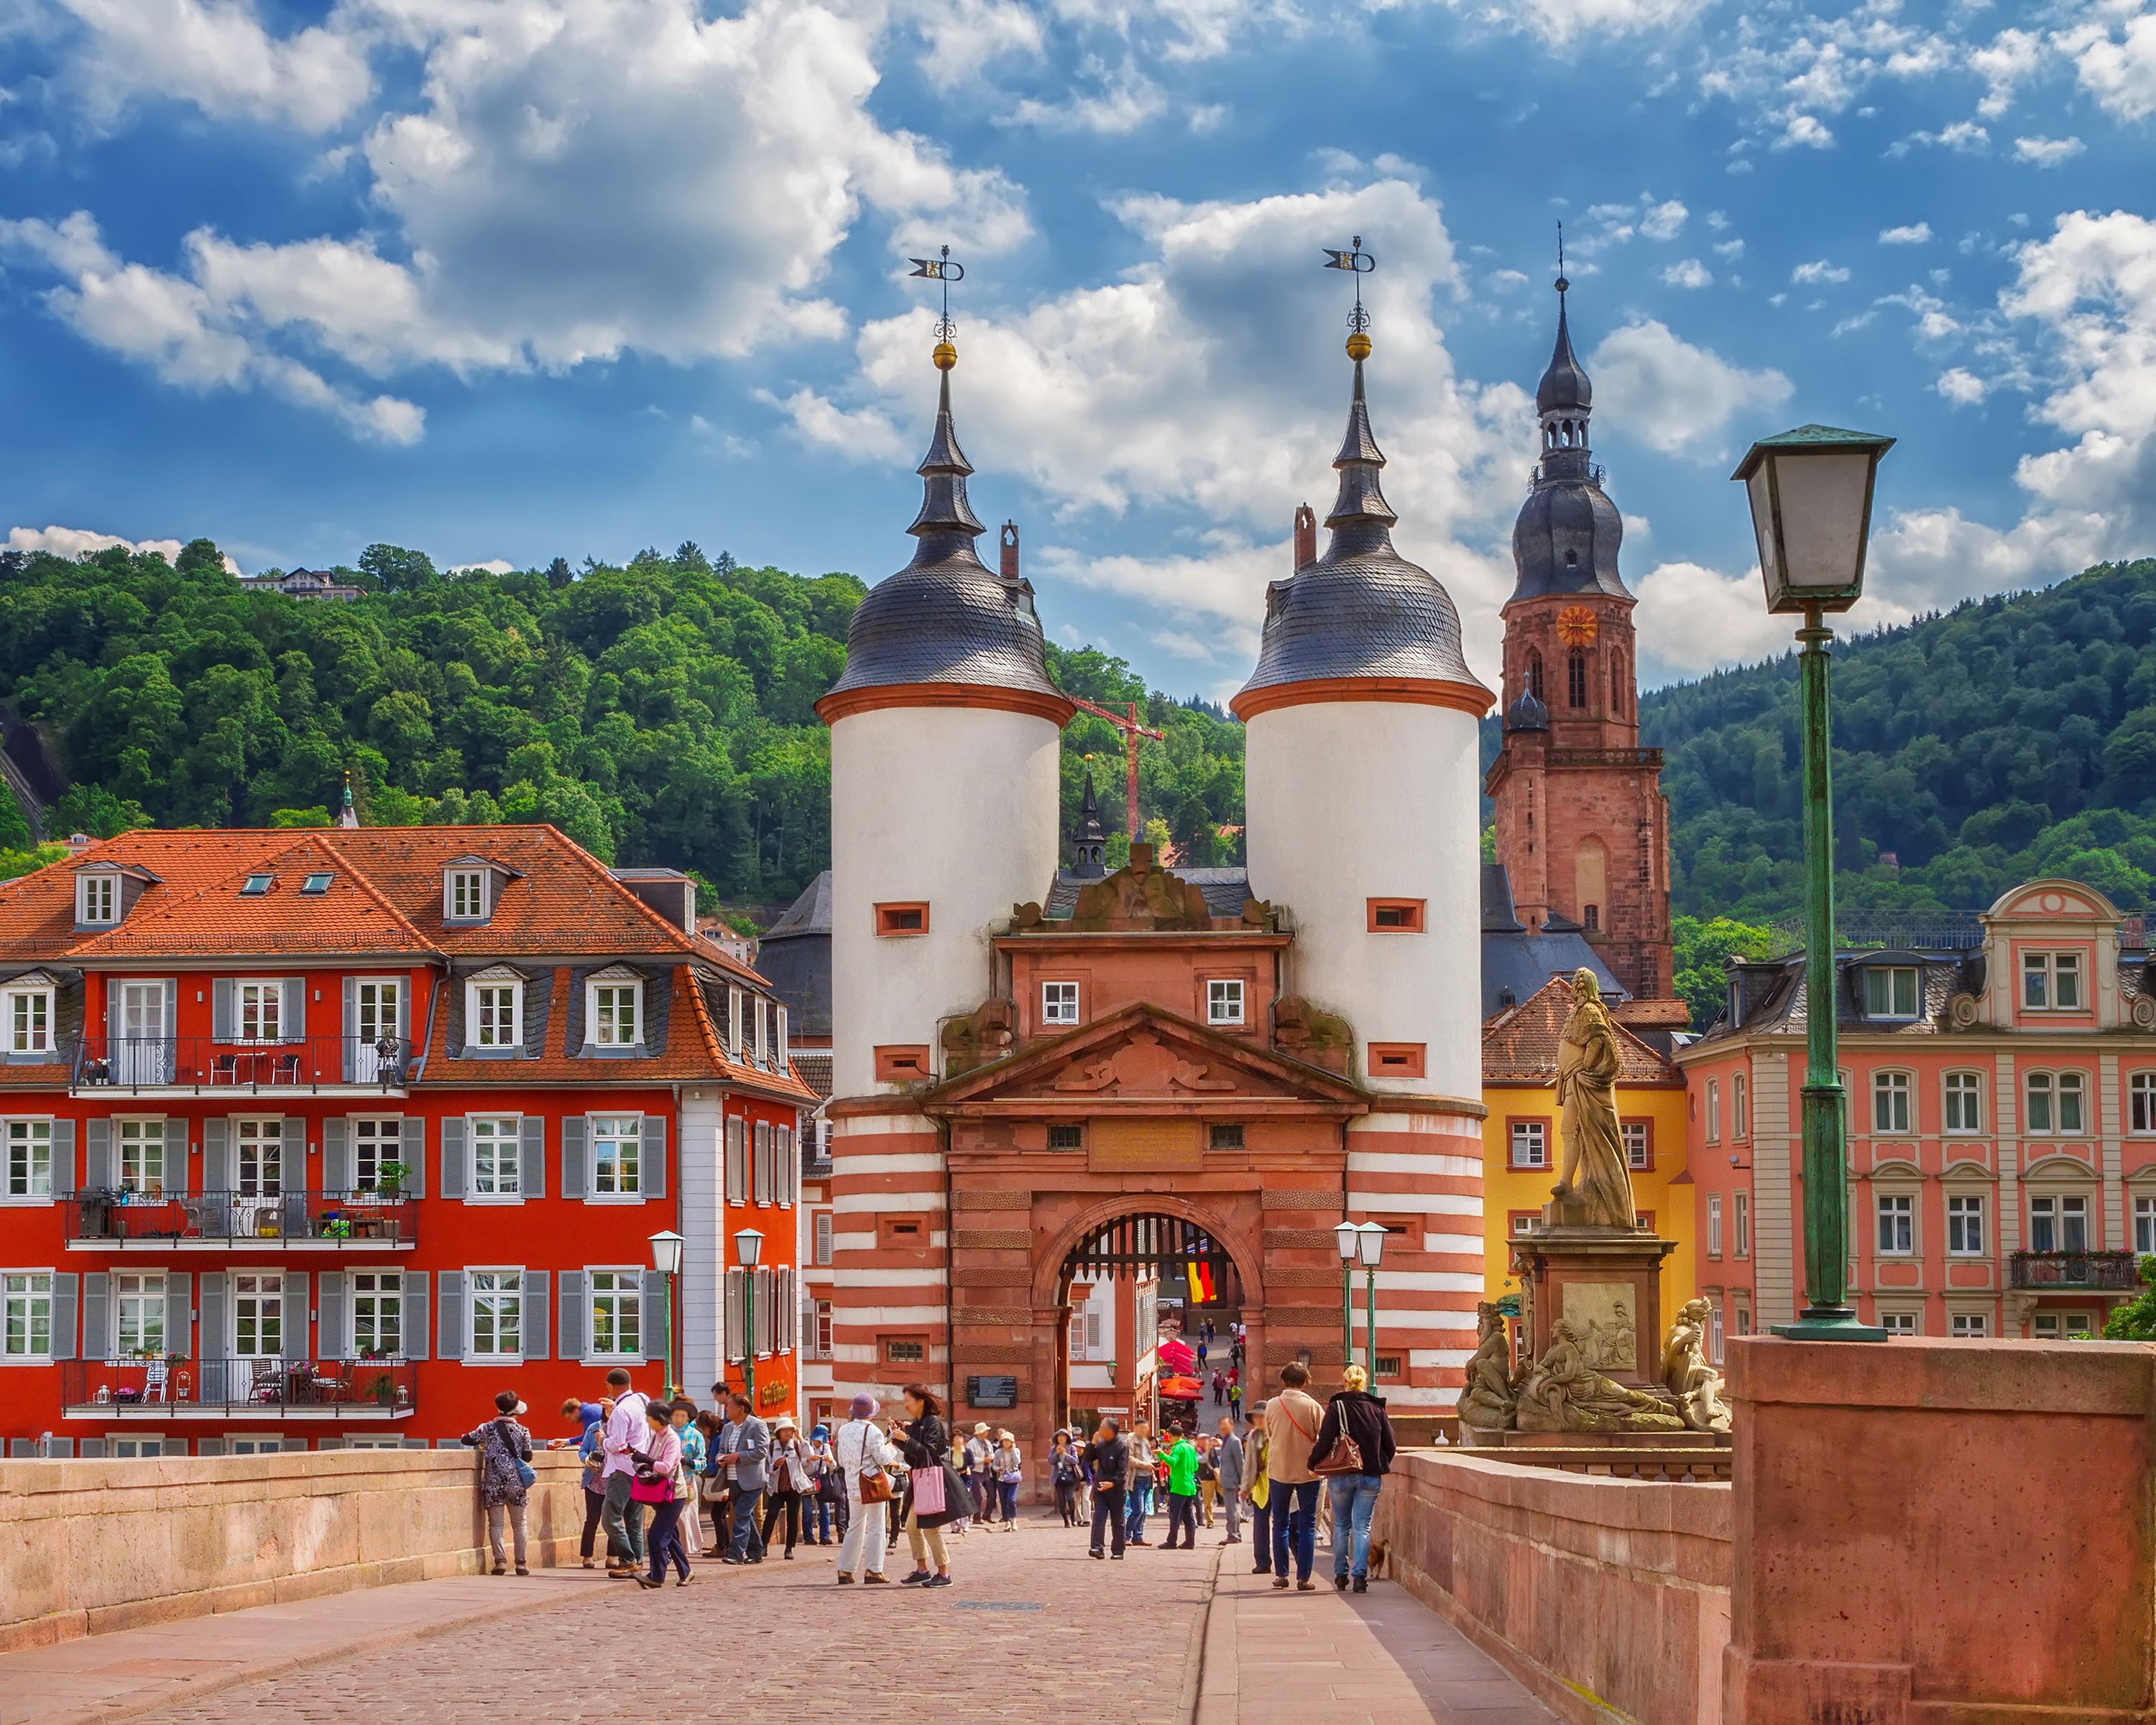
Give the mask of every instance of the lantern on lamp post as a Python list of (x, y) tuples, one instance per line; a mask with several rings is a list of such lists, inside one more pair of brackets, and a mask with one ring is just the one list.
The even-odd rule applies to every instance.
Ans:
[(1382, 1224), (1371, 1221), (1360, 1225), (1357, 1250), (1366, 1276), (1366, 1367), (1369, 1389), (1373, 1394), (1378, 1376), (1376, 1351), (1377, 1306), (1375, 1291), (1375, 1276), (1381, 1260), (1387, 1231)]
[(1830, 630), (1823, 616), (1848, 610), (1861, 595), (1876, 468), (1894, 439), (1812, 424), (1754, 444), (1732, 476), (1747, 488), (1769, 613), (1802, 614), (1799, 694), (1804, 801), (1807, 1068), (1801, 1102), (1807, 1304), (1794, 1322), (1771, 1326), (1774, 1334), (1794, 1339), (1884, 1341), (1884, 1328), (1861, 1323), (1847, 1297), (1846, 1101), (1837, 1065), (1836, 979), (1830, 770)]
[(1359, 1248), (1360, 1229), (1358, 1224), (1343, 1219), (1334, 1229), (1342, 1276), (1342, 1308), (1343, 1365), (1352, 1363), (1353, 1356), (1352, 1333), (1353, 1297), (1353, 1274)]
[(653, 1268), (661, 1279), (664, 1293), (664, 1308), (660, 1316), (664, 1347), (666, 1398), (670, 1400), (676, 1391), (673, 1380), (673, 1313), (675, 1279), (680, 1272), (685, 1243), (683, 1236), (670, 1230), (658, 1233), (648, 1238)]
[(741, 1230), (733, 1235), (737, 1264), (744, 1271), (743, 1363), (745, 1389), (752, 1414), (756, 1411), (755, 1361), (756, 1357), (755, 1306), (755, 1273), (759, 1261), (762, 1235), (755, 1230)]

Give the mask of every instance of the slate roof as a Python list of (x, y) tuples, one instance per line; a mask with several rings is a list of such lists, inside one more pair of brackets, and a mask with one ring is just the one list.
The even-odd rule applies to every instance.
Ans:
[(829, 934), (832, 929), (832, 872), (828, 869), (819, 873), (759, 940), (762, 943), (807, 934)]
[(1358, 360), (1346, 435), (1334, 465), (1340, 475), (1337, 499), (1326, 524), (1333, 535), (1324, 555), (1269, 588), (1259, 661), (1242, 694), (1306, 681), (1344, 678), (1392, 678), (1445, 681), (1480, 686), (1463, 657), (1459, 614), (1446, 590), (1432, 575), (1398, 554), (1389, 536), (1397, 517), (1383, 496), (1378, 476), (1385, 461), (1369, 428), (1363, 362)]
[[(1572, 1014), (1573, 1003), (1568, 983), (1554, 977), (1532, 996), (1485, 1025), (1482, 1040), (1482, 1070), (1486, 1082), (1545, 1081), (1554, 1076), (1564, 1027)], [(1622, 1059), (1618, 1086), (1682, 1082), (1679, 1070), (1655, 1050), (1621, 1024), (1614, 1027)]]
[[(1985, 961), (1982, 949), (1922, 952), (1862, 949), (1837, 953), (1837, 1023), (1842, 1028), (1871, 1035), (1930, 1037), (1945, 1033), (1948, 1005), (1956, 993), (1980, 993), (1984, 984)], [(1748, 1034), (1804, 1034), (1810, 1009), (1803, 953), (1798, 952), (1776, 961), (1739, 963), (1730, 969), (1743, 995), (1742, 1030)], [(1917, 1019), (1904, 1020), (1870, 1019), (1861, 1010), (1861, 971), (1881, 963), (1917, 965), (1923, 973), (1922, 1012)], [(1732, 1034), (1727, 1000), (1721, 1013), (1699, 1040), (1704, 1041)]]

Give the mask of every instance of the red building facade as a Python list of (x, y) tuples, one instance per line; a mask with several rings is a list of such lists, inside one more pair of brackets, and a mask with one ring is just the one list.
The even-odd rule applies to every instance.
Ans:
[[(754, 1365), (762, 1400), (792, 1406), (798, 1111), (810, 1098), (788, 1060), (785, 1013), (761, 978), (695, 932), (694, 885), (672, 870), (609, 870), (549, 827), (131, 833), (0, 888), (0, 1014), (8, 1020), (0, 1081), (0, 1430), (13, 1453), (191, 1454), (442, 1442), (480, 1422), (498, 1389), (515, 1388), (542, 1425), (566, 1394), (594, 1395), (604, 1370), (622, 1363), (656, 1391), (666, 1371), (700, 1396)], [(654, 1271), (650, 1236), (669, 1230), (686, 1241), (673, 1285)], [(752, 1288), (735, 1240), (745, 1228), (763, 1235)]]

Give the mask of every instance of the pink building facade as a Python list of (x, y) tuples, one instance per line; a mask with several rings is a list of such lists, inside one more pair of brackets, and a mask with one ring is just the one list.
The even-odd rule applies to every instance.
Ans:
[[(2142, 931), (2090, 887), (2044, 880), (2009, 891), (1982, 918), (1975, 944), (1845, 952), (1836, 960), (1840, 1059), (1849, 1109), (1851, 1288), (1863, 1317), (1907, 1335), (2057, 1339), (2101, 1332), (2107, 1312), (2136, 1289), (2135, 1258), (2156, 1252), (2156, 976)], [(1788, 1320), (1804, 1302), (1800, 1101), (1808, 1011), (1802, 953), (1729, 966), (1729, 1000), (1716, 1024), (1676, 1057), (1687, 1078), (1689, 1163), (1698, 1187), (1698, 1285), (1712, 1305), (1709, 1347), (1719, 1359), (1727, 1339)]]

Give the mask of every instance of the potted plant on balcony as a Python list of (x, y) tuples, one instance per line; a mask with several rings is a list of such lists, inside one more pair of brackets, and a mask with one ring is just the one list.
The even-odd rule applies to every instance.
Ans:
[(377, 1374), (368, 1387), (367, 1394), (379, 1405), (386, 1409), (394, 1406), (398, 1398), (398, 1389), (393, 1373), (382, 1372)]

